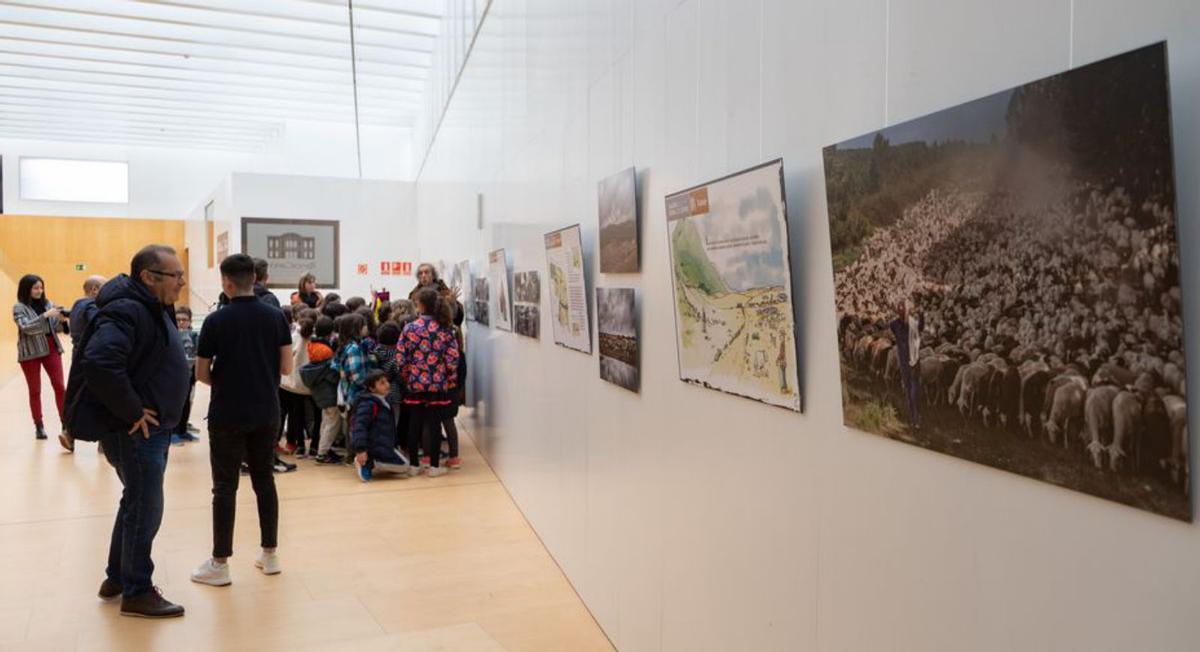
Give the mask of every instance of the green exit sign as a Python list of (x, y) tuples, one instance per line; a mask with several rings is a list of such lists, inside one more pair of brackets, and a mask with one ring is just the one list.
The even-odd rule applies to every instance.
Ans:
[(75, 271), (85, 271), (87, 267), (85, 263), (78, 263), (74, 265)]

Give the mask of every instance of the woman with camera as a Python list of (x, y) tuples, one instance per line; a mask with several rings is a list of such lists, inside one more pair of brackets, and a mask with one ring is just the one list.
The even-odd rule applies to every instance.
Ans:
[(47, 439), (42, 416), (41, 391), (41, 369), (45, 370), (51, 381), (60, 418), (63, 414), (64, 382), (61, 354), (63, 350), (57, 335), (64, 316), (62, 308), (54, 305), (46, 298), (44, 281), (38, 275), (28, 274), (21, 278), (18, 284), (18, 300), (13, 309), (13, 316), (18, 328), (18, 360), (27, 384), (30, 408), (35, 425), (37, 439)]

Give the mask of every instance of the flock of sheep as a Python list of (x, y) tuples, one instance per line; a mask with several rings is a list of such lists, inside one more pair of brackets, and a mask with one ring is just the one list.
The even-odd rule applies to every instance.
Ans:
[(964, 421), (1077, 450), (1099, 469), (1140, 474), (1158, 473), (1186, 492), (1188, 469), (1183, 329), (1174, 218), (1170, 202), (1154, 197), (1136, 203), (1123, 189), (1076, 183), (1069, 191), (1033, 202), (1021, 193), (935, 190), (907, 208), (894, 224), (876, 229), (863, 243), (857, 260), (835, 273), (842, 360), (899, 388), (899, 364), (888, 322), (896, 317), (896, 304), (906, 301), (925, 318), (918, 367), (923, 404), (954, 406)]

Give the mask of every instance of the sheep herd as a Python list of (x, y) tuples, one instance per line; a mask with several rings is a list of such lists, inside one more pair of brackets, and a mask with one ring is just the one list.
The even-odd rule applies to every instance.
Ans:
[(893, 224), (878, 228), (861, 243), (858, 258), (835, 273), (842, 362), (899, 390), (899, 365), (889, 324), (900, 301), (924, 317), (917, 374), (924, 406), (952, 406), (970, 431), (997, 430), (1077, 451), (1083, 460), (1108, 473), (1157, 474), (1186, 494), (1188, 469), (1183, 332), (1178, 253), (1172, 202), (1159, 196), (1136, 201), (1121, 187), (1075, 182), (1059, 192), (1032, 200), (1029, 194), (1005, 190), (935, 189), (907, 208)]

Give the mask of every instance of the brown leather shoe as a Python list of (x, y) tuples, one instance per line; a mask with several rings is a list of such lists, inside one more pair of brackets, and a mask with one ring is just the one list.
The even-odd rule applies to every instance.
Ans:
[(170, 602), (163, 597), (157, 586), (152, 589), (131, 598), (127, 597), (122, 600), (121, 615), (126, 616), (149, 618), (167, 618), (184, 616), (184, 607)]
[(120, 582), (115, 581), (106, 578), (101, 585), (98, 594), (99, 598), (106, 601), (114, 600), (122, 595), (123, 588)]

